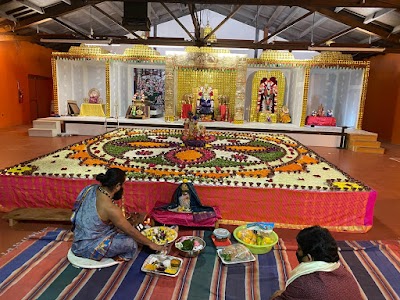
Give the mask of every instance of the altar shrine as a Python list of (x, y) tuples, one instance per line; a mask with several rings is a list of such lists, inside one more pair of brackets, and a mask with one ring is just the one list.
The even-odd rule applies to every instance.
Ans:
[[(150, 112), (147, 117), (163, 117), (166, 122), (187, 118), (190, 111), (198, 117), (199, 122), (225, 121), (240, 124), (251, 122), (292, 124), (299, 127), (308, 126), (345, 126), (350, 128), (361, 129), (369, 70), (369, 61), (353, 61), (352, 56), (336, 52), (324, 52), (312, 59), (302, 60), (295, 59), (291, 52), (265, 51), (257, 58), (249, 58), (245, 55), (233, 54), (228, 50), (209, 47), (186, 47), (185, 51), (175, 52), (162, 56), (149, 46), (139, 45), (126, 49), (123, 55), (111, 54), (99, 47), (81, 45), (80, 47), (72, 47), (68, 53), (55, 52), (52, 59), (54, 86), (54, 109), (56, 114), (67, 115), (67, 102), (73, 100), (80, 106), (87, 102), (84, 98), (84, 91), (95, 89), (105, 97), (102, 108), (106, 117), (133, 117), (126, 112), (132, 107), (131, 99), (135, 93), (145, 92), (149, 100)], [(312, 111), (321, 104), (326, 108), (326, 114), (315, 119)], [(64, 78), (72, 78), (71, 82)], [(335, 116), (328, 116), (328, 112)]]

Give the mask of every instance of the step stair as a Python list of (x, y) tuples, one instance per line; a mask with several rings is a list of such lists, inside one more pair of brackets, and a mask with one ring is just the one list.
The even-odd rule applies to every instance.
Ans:
[(31, 128), (28, 130), (28, 134), (29, 136), (44, 137), (54, 137), (58, 135), (57, 131), (56, 129), (38, 128)]
[(38, 119), (33, 121), (33, 128), (28, 129), (28, 135), (30, 136), (47, 137), (53, 137), (57, 136), (61, 134), (61, 125), (60, 121), (46, 120), (42, 119)]
[(1, 218), (8, 219), (10, 226), (14, 226), (18, 221), (32, 221), (55, 222), (70, 222), (71, 215), (72, 213), (71, 209), (49, 208), (18, 208), (6, 214)]
[(377, 141), (378, 135), (374, 133), (372, 134), (349, 134), (347, 140), (347, 149), (348, 149), (355, 152), (372, 153), (379, 154), (384, 154), (385, 150), (385, 149), (381, 147), (381, 142)]
[(59, 131), (60, 134), (61, 132), (61, 126), (60, 121), (47, 120), (39, 119), (38, 119), (33, 121), (33, 128), (40, 128), (55, 129)]

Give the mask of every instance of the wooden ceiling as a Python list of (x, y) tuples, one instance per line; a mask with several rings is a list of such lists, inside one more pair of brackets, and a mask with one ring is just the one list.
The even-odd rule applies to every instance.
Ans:
[[(400, 0), (394, 0), (277, 0), (247, 0), (175, 1), (149, 2), (147, 15), (152, 26), (161, 26), (166, 22), (173, 20), (186, 32), (187, 36), (149, 37), (143, 40), (141, 32), (124, 25), (124, 1), (76, 0), (0, 0), (0, 41), (9, 41), (28, 40), (59, 51), (67, 51), (71, 45), (76, 45), (82, 42), (95, 42), (125, 44), (172, 45), (188, 46), (190, 45), (238, 48), (288, 50), (306, 50), (311, 46), (347, 48), (357, 60), (376, 54), (371, 48), (384, 48), (384, 53), (400, 53)], [(234, 33), (230, 39), (218, 38), (217, 43), (209, 43), (210, 36), (200, 37), (201, 12), (208, 9), (227, 17), (213, 29), (218, 36), (218, 31), (230, 18), (268, 33), (268, 39), (255, 35), (246, 40), (235, 38)], [(185, 27), (179, 20), (180, 17), (190, 15), (193, 25)], [(139, 5), (143, 1), (129, 0), (127, 2)]]

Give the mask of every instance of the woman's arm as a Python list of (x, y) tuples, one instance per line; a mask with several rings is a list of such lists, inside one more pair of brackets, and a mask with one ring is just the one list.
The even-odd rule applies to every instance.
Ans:
[(147, 246), (156, 251), (160, 251), (164, 248), (162, 245), (158, 245), (151, 241), (130, 224), (123, 215), (121, 209), (116, 206), (110, 202), (106, 204), (104, 211), (108, 220), (112, 222), (115, 226), (121, 230), (126, 234), (130, 236), (139, 243)]

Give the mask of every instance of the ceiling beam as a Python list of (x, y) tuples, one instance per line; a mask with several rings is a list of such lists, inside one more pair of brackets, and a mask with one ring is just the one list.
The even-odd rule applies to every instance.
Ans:
[[(248, 24), (252, 26), (254, 26), (254, 24), (253, 20), (255, 16), (255, 11), (253, 10), (249, 10), (246, 6), (242, 6), (239, 14), (234, 15), (232, 18), (242, 23), (246, 23), (245, 19), (246, 20), (248, 20)], [(226, 6), (219, 5), (215, 5), (210, 8), (210, 10), (223, 15), (227, 15), (232, 12), (235, 7), (236, 6), (234, 6), (229, 9), (226, 8)], [(260, 14), (257, 20), (257, 25), (259, 29), (264, 29), (264, 26), (261, 24), (265, 24), (268, 20), (264, 15)]]
[(278, 6), (275, 10), (265, 26), (265, 27), (269, 28), (281, 14), (286, 8), (286, 6)]
[(18, 2), (40, 14), (44, 14), (44, 10), (43, 8), (28, 0), (17, 0), (17, 2)]
[(118, 6), (118, 5), (111, 3), (108, 1), (104, 2), (102, 2), (101, 5), (105, 4), (111, 11), (116, 13), (120, 18), (121, 16), (121, 21), (124, 14), (123, 10), (119, 7)]
[(55, 34), (55, 32), (49, 29), (42, 27), (44, 26), (40, 27), (39, 25), (35, 26), (31, 26), (31, 28), (35, 30), (39, 33), (39, 32), (43, 32), (49, 34)]
[(394, 34), (399, 33), (400, 31), (400, 25), (399, 25), (395, 27), (394, 27), (391, 33)]
[(269, 39), (274, 37), (278, 35), (286, 30), (291, 27), (298, 22), (306, 18), (314, 13), (313, 11), (309, 11), (309, 12), (300, 17), (288, 24), (284, 27), (279, 30), (276, 31), (269, 36), (265, 38), (258, 42), (260, 44), (264, 43), (265, 42)]
[(66, 20), (63, 19), (62, 20), (60, 16), (59, 18), (54, 18), (53, 20), (57, 23), (70, 30), (85, 38), (89, 38), (90, 40), (90, 33), (88, 32), (84, 29)]
[(263, 10), (264, 6), (260, 5), (261, 6), (257, 6), (257, 11), (255, 16), (253, 20), (253, 22), (256, 22), (258, 18), (261, 14), (262, 10)]
[(392, 9), (389, 8), (385, 9), (380, 9), (380, 10), (373, 13), (365, 17), (364, 21), (363, 22), (364, 24), (368, 24), (378, 19), (391, 12), (396, 10), (397, 9)]
[(337, 13), (330, 9), (326, 8), (315, 8), (316, 11), (338, 22), (342, 23), (351, 27), (358, 27), (369, 32), (380, 36), (384, 39), (389, 41), (393, 43), (400, 44), (400, 36), (396, 34), (390, 33), (392, 32), (386, 30), (380, 26), (371, 23), (369, 24), (364, 24), (363, 21), (364, 19), (344, 10)]
[(196, 14), (196, 8), (194, 3), (188, 5), (190, 13), (194, 27), (195, 33), (195, 37), (194, 41), (200, 41), (200, 24), (198, 20), (198, 18)]
[(288, 22), (292, 20), (292, 18), (296, 16), (296, 14), (298, 14), (301, 9), (300, 7), (293, 7), (291, 12), (285, 19), (278, 27), (277, 30), (279, 30), (285, 26)]
[(193, 41), (195, 41), (195, 39), (193, 35), (190, 32), (179, 20), (167, 6), (167, 5), (161, 2), (160, 4), (164, 7), (169, 14), (178, 24), (188, 35), (191, 39)]
[(367, 38), (361, 41), (360, 40), (360, 44), (371, 44), (371, 43), (381, 39), (379, 36), (375, 36), (373, 37), (371, 36)]
[(16, 18), (15, 18), (11, 15), (6, 14), (4, 11), (0, 11), (0, 17), (3, 18), (7, 19), (13, 22), (16, 22), (17, 21)]
[(327, 43), (327, 42), (332, 40), (333, 41), (338, 38), (351, 32), (356, 28), (348, 28), (339, 32), (340, 33), (336, 33), (327, 38), (316, 43), (317, 45), (321, 45)]
[(324, 23), (329, 19), (325, 17), (321, 17), (317, 22), (315, 22), (312, 24), (299, 35), (298, 39), (300, 39), (305, 36), (312, 31), (313, 31), (314, 27), (318, 27), (320, 25)]
[(158, 20), (159, 18), (158, 14), (156, 13), (151, 3), (152, 2), (148, 2), (148, 6), (150, 10), (150, 12), (154, 17), (154, 18)]
[[(394, 8), (400, 8), (400, 4), (398, 0), (331, 0), (308, 0), (306, 2), (307, 6), (320, 7), (371, 7)], [(247, 4), (245, 5), (261, 5), (259, 4), (270, 6), (299, 6), (299, 0), (246, 0), (245, 2), (242, 0), (213, 0), (212, 3), (214, 4), (239, 5)], [(185, 0), (182, 2), (189, 4), (210, 4), (210, 0)], [(180, 2), (179, 0), (164, 0), (163, 3), (175, 3)], [(125, 2), (143, 2), (143, 0), (125, 0)], [(89, 3), (95, 0), (88, 0), (88, 4)], [(121, 1), (119, 0), (108, 0), (111, 1)]]
[(109, 28), (109, 24), (103, 21), (98, 18), (94, 17), (94, 16), (91, 11), (91, 7), (89, 7), (89, 11), (85, 8), (81, 9), (80, 12), (81, 12), (90, 18), (88, 18), (91, 24), (92, 22), (92, 21), (96, 22), (103, 26), (107, 28)]
[(230, 14), (226, 16), (224, 20), (213, 29), (208, 35), (204, 37), (204, 41), (207, 42), (207, 41), (218, 29), (234, 15), (241, 7), (241, 5), (237, 5), (231, 12)]
[[(68, 14), (88, 5), (87, 1), (75, 0), (71, 0), (71, 5), (62, 2), (46, 9), (44, 14), (37, 14), (19, 21), (14, 29), (15, 31), (34, 25), (40, 24), (46, 22), (51, 19), (59, 17), (65, 14)], [(102, 0), (91, 0), (90, 3), (93, 4), (102, 2)], [(0, 25), (3, 25), (4, 21)]]
[(122, 25), (122, 23), (117, 20), (95, 5), (92, 6), (92, 7), (105, 16), (118, 25), (127, 32), (131, 34), (140, 40), (143, 40), (143, 38), (141, 37), (133, 31), (128, 30), (127, 28)]

